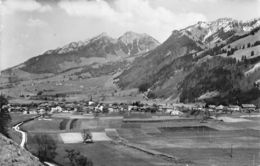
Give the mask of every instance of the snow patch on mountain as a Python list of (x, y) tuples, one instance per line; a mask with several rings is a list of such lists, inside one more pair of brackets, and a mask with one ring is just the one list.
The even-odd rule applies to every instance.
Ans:
[(201, 21), (196, 24), (180, 30), (182, 33), (188, 36), (192, 39), (196, 41), (201, 42), (205, 44), (210, 43), (215, 43), (221, 41), (226, 39), (222, 39), (224, 35), (225, 36), (231, 35), (233, 34), (228, 32), (233, 32), (239, 33), (244, 32), (248, 32), (260, 26), (260, 18), (244, 22), (229, 18), (221, 18), (214, 21), (208, 22), (201, 22)]

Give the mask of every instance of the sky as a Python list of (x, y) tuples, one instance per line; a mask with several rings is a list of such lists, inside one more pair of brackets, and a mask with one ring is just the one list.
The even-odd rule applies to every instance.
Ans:
[(183, 28), (201, 21), (212, 21), (219, 18), (225, 17), (229, 17), (240, 20), (248, 20), (260, 17), (260, 0), (0, 0), (0, 70), (17, 65), (33, 57), (41, 54), (48, 50), (57, 48), (74, 41), (84, 41), (105, 31), (111, 37), (117, 38), (127, 31), (133, 31), (139, 33), (146, 33), (152, 36), (160, 42), (162, 42), (168, 38), (173, 30)]

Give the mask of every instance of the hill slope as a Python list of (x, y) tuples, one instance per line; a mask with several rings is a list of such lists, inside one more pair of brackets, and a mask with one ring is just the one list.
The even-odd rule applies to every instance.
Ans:
[(31, 153), (23, 149), (13, 141), (0, 134), (0, 143), (1, 147), (0, 154), (0, 165), (3, 166), (11, 166), (9, 165), (16, 166), (42, 166), (45, 164), (43, 164), (40, 162), (39, 162), (38, 158), (34, 157)]
[[(244, 92), (249, 91), (254, 88), (254, 82), (260, 79), (259, 75), (255, 73), (248, 77), (243, 74), (251, 68), (259, 61), (259, 48), (257, 44), (259, 35), (260, 19), (256, 19), (248, 22), (241, 22), (231, 19), (219, 19), (213, 22), (205, 23), (199, 22), (199, 23), (178, 31), (173, 31), (172, 35), (163, 43), (155, 49), (147, 53), (146, 56), (136, 59), (132, 66), (118, 77), (118, 85), (123, 88), (136, 88), (149, 90), (148, 97), (154, 98), (155, 97), (173, 99), (175, 98), (183, 102), (193, 102), (205, 93), (212, 91), (221, 91), (220, 95), (227, 96), (234, 89)], [(243, 48), (245, 61), (241, 56), (235, 54), (242, 50), (242, 44), (247, 46)], [(252, 51), (254, 51), (255, 56), (251, 56)], [(255, 94), (253, 101), (257, 96)], [(247, 47), (248, 42), (251, 44)]]

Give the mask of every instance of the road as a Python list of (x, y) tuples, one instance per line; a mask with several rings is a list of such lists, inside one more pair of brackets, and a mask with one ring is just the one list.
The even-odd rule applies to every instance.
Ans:
[[(20, 131), (20, 127), (23, 123), (24, 125), (24, 122), (20, 122), (22, 123), (19, 123), (12, 128), (17, 132), (21, 133), (22, 135), (22, 140), (20, 144), (21, 147), (24, 148), (27, 138), (27, 136), (26, 132), (25, 132), (21, 130)], [(57, 165), (46, 161), (43, 163), (49, 166), (57, 166)], [(35, 118), (37, 118), (36, 116)]]
[(26, 133), (20, 130), (20, 126), (24, 123), (22, 122), (13, 127), (13, 129), (17, 132), (18, 132), (22, 134), (22, 140), (20, 144), (20, 145), (23, 149), (26, 142), (27, 138), (27, 137)]

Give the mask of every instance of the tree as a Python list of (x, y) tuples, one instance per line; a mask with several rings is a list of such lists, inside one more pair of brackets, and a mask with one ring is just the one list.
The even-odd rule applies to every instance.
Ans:
[(249, 42), (247, 45), (247, 48), (251, 47), (251, 44)]
[(254, 51), (251, 51), (251, 56), (254, 56)]
[(57, 155), (56, 150), (57, 146), (55, 140), (51, 137), (49, 135), (43, 134), (38, 134), (40, 135), (35, 135), (33, 141), (36, 145), (37, 147), (37, 155), (41, 162), (42, 161), (52, 161), (55, 157)]
[(41, 96), (43, 93), (43, 91), (38, 91), (37, 94), (37, 96)]
[(138, 88), (140, 93), (141, 91), (142, 93), (147, 91), (149, 89), (150, 85), (147, 83), (143, 83), (145, 84), (141, 84)]
[(90, 160), (85, 156), (80, 154), (80, 152), (76, 151), (73, 149), (68, 149), (64, 150), (67, 152), (67, 155), (64, 157), (67, 158), (70, 160), (70, 165), (73, 166), (93, 166), (93, 162)]
[(7, 97), (6, 99), (5, 96), (1, 95), (0, 96), (0, 133), (1, 133), (6, 136), (9, 137), (8, 130), (9, 124), (11, 120), (11, 117), (6, 106), (8, 103)]
[(83, 143), (92, 142), (92, 135), (90, 131), (88, 130), (90, 129), (83, 129), (82, 134), (83, 139)]
[(68, 153), (67, 154), (65, 157), (69, 159), (71, 164), (72, 165), (73, 165), (74, 159), (75, 159), (77, 155), (79, 155), (80, 152), (77, 152), (73, 149), (69, 150), (71, 149), (69, 149), (64, 150)]

